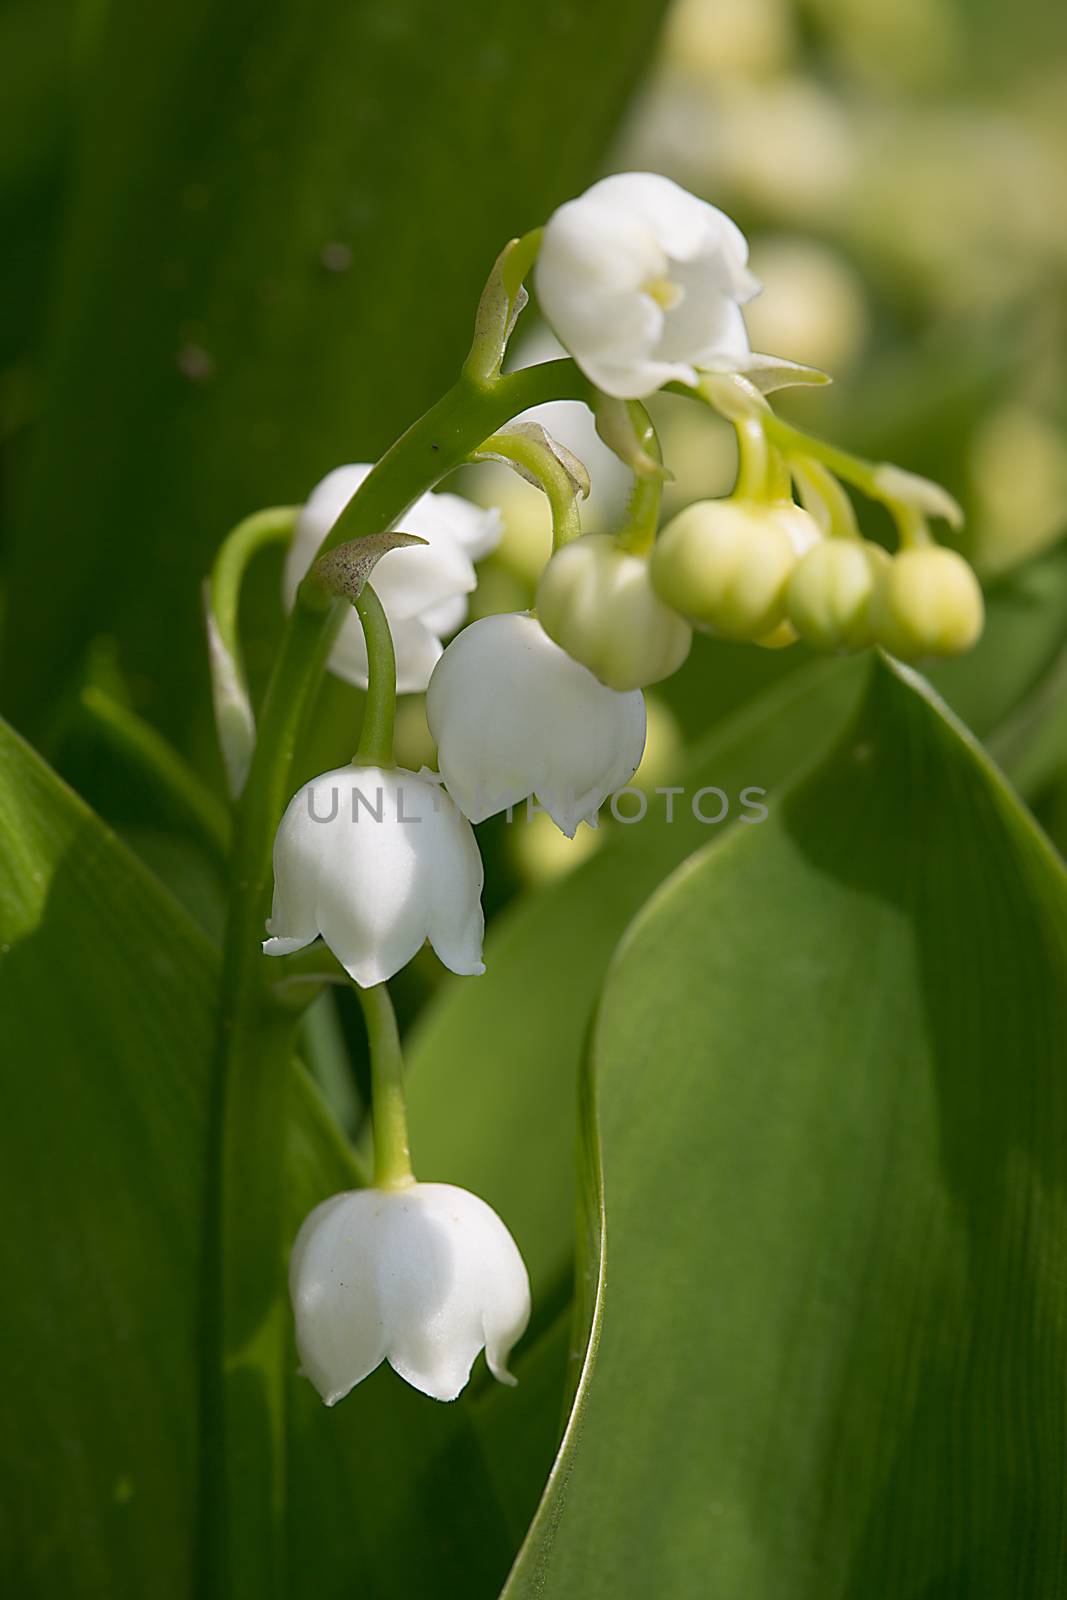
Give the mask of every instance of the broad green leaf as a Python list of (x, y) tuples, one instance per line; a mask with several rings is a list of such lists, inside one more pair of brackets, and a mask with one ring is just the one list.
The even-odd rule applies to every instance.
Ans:
[[(198, 587), (220, 538), (237, 519), (265, 504), (299, 502), (323, 474), (344, 461), (375, 458), (454, 378), (469, 341), (480, 288), (505, 240), (536, 225), (590, 179), (652, 40), (663, 0), (544, 0), (535, 17), (516, 7), (446, 6), (437, 1), (241, 0), (226, 6), (208, 0), (110, 3), (80, 130), (80, 161), (62, 258), (48, 394), (33, 480), (12, 548), (11, 601), (3, 670), (6, 700), (19, 723), (39, 722), (95, 633), (115, 632), (125, 668), (153, 722), (179, 739), (208, 704)], [(263, 633), (251, 667), (269, 666), (274, 642)]]
[[(25, 745), (0, 724), (0, 1015), (5, 1110), (0, 1135), (0, 1195), (6, 1224), (0, 1254), (7, 1309), (1, 1334), (4, 1533), (0, 1545), (0, 1590), (24, 1600), (64, 1600), (75, 1594), (184, 1600), (193, 1590), (194, 1519), (198, 1465), (198, 1363), (208, 1082), (215, 982), (214, 953), (178, 906)], [(287, 1548), (292, 1596), (484, 1595), (496, 1595), (522, 1532), (500, 1505), (481, 1442), (477, 1395), (437, 1406), (383, 1371), (331, 1412), (323, 1407), (290, 1353)], [(283, 1292), (283, 1253), (311, 1205), (355, 1181), (346, 1146), (317, 1093), (300, 1072), (292, 1080), (288, 1237), (278, 1242), (279, 1292)]]
[(0, 1024), (4, 1080), (0, 1180), (5, 1226), (1, 1248), (7, 1309), (0, 1338), (5, 1532), (1, 1589), (22, 1596), (153, 1594), (178, 1597), (188, 1593), (197, 1448), (195, 1354), (206, 1068), (211, 1046), (214, 963), (206, 945), (89, 813), (22, 744), (0, 728)]
[[(554, 1293), (568, 1293), (573, 1244), (574, 1158), (578, 1070), (587, 1026), (614, 946), (629, 920), (668, 873), (686, 856), (738, 819), (740, 791), (750, 785), (773, 793), (801, 766), (816, 759), (840, 730), (854, 705), (866, 667), (856, 662), (821, 663), (781, 684), (720, 727), (683, 777), (687, 794), (675, 800), (674, 821), (665, 822), (665, 800), (654, 797), (646, 821), (619, 828), (601, 851), (555, 886), (524, 901), (495, 924), (487, 945), (485, 976), (448, 986), (420, 1020), (411, 1042), (410, 1118), (413, 1149), (420, 1175), (461, 1183), (487, 1198), (508, 1222), (526, 1257), (541, 1310)], [(712, 783), (729, 795), (731, 810), (726, 826), (703, 825), (692, 815), (692, 795)], [(720, 802), (706, 801), (713, 816)]]
[(603, 1168), (602, 1332), (551, 1485), (506, 1590), (507, 1597), (648, 1596), (832, 1600), (1060, 1595), (1067, 1581), (1060, 1517), (1065, 1479), (1067, 1150), (1067, 879), (1047, 844), (979, 748), (915, 676), (882, 663), (858, 722), (830, 761), (773, 809), (771, 820), (689, 860), (636, 920), (605, 983), (591, 1054)]

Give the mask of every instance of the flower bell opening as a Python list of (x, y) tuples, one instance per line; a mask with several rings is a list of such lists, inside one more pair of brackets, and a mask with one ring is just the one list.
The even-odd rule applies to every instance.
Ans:
[(395, 1192), (373, 1188), (340, 1194), (322, 1203), (306, 1218), (292, 1249), (289, 1278), (301, 1367), (328, 1406), (336, 1404), (385, 1360), (408, 1384), (436, 1400), (454, 1401), (466, 1385), (478, 1354), (484, 1349), (488, 1369), (501, 1383), (514, 1384), (507, 1359), (528, 1324), (531, 1303), (528, 1275), (517, 1246), (502, 1221), (486, 1203), (464, 1189), (441, 1183), (415, 1183)]

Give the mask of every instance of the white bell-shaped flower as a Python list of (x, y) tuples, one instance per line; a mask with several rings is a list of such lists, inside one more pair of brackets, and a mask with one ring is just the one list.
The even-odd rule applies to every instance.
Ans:
[(465, 628), (448, 646), (433, 673), (427, 696), (427, 719), (439, 751), (439, 765), (447, 788), (465, 815), (476, 823), (533, 795), (568, 837), (573, 837), (581, 820), (595, 821), (596, 810), (609, 795), (629, 781), (641, 759), (645, 737), (645, 707), (641, 691), (620, 692), (607, 687), (546, 635), (539, 622), (529, 614), (511, 613), (486, 617)]
[[(402, 693), (423, 691), (442, 650), (442, 638), (461, 626), (467, 615), (467, 597), (478, 583), (473, 563), (494, 549), (503, 529), (499, 511), (476, 506), (453, 493), (430, 493), (422, 496), (401, 520), (403, 530), (427, 540), (426, 545), (387, 552), (375, 565), (374, 586), (388, 617), (396, 656), (398, 690)], [(371, 469), (370, 464), (353, 464), (333, 470), (313, 491), (301, 513), (284, 568), (283, 585), (286, 604), (291, 606), (300, 583), (312, 563), (321, 543)], [(358, 616), (353, 612), (344, 619), (327, 664), (336, 675), (362, 689), (367, 686), (368, 665), (365, 642)]]
[(483, 1200), (463, 1189), (441, 1183), (415, 1183), (394, 1190), (368, 1189), (339, 1194), (320, 1204), (306, 1219), (293, 1246), (289, 1277), (298, 1352), (303, 1369), (327, 1405), (333, 1405), (386, 1360), (399, 1375), (419, 1391), (444, 1402), (455, 1399), (467, 1383), (476, 1357), (484, 1346), (488, 1368), (502, 1383), (516, 1382), (506, 1367), (510, 1351), (526, 1328), (531, 1308), (528, 1277), (520, 1252), (503, 1222)]
[(273, 957), (292, 954), (321, 936), (356, 983), (365, 988), (384, 982), (410, 961), (427, 938), (445, 966), (460, 974), (482, 974), (483, 916), (480, 901), (484, 870), (471, 827), (432, 773), (351, 765), (325, 773), (303, 786), (291, 800), (279, 826), (274, 847), (274, 899), (264, 951)]
[(750, 350), (741, 307), (760, 287), (747, 268), (748, 241), (728, 216), (661, 175), (628, 172), (603, 179), (578, 198), (561, 206), (547, 222), (537, 261), (535, 282), (541, 309), (559, 339), (598, 388), (616, 398), (637, 398), (649, 395), (670, 381), (695, 382), (698, 367), (725, 369), (744, 366)]

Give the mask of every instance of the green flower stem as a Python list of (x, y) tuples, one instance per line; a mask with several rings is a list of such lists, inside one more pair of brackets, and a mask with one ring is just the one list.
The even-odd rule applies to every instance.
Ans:
[(394, 647), (386, 614), (378, 597), (369, 584), (365, 584), (354, 604), (363, 628), (368, 658), (368, 686), (363, 723), (354, 764), (387, 768), (394, 766), (393, 744), (396, 703), (396, 668)]
[[(659, 474), (646, 476), (635, 472), (634, 484), (628, 509), (627, 522), (616, 536), (616, 543), (620, 548), (636, 554), (647, 554), (654, 544), (658, 528), (663, 479)], [(662, 465), (662, 452), (656, 429), (645, 407), (639, 401), (630, 401), (628, 407), (641, 453), (658, 466)]]
[(552, 525), (552, 549), (558, 550), (581, 534), (579, 494), (575, 479), (549, 447), (526, 434), (504, 430), (481, 443), (475, 459), (505, 458), (522, 468), (524, 472), (535, 479), (549, 502)]
[(803, 431), (776, 414), (758, 387), (742, 374), (725, 374), (705, 374), (696, 387), (676, 390), (703, 401), (739, 427), (748, 420), (762, 427), (768, 440), (786, 462), (802, 457), (808, 465), (819, 464), (875, 501), (885, 505), (896, 522), (902, 546), (916, 549), (932, 542), (927, 515), (937, 515), (959, 527), (963, 514), (954, 499), (940, 485), (884, 463), (874, 463)]
[[(465, 462), (483, 441), (524, 410), (550, 400), (586, 398), (589, 385), (572, 360), (565, 358), (524, 369), (482, 386), (463, 378), (394, 444), (360, 486), (316, 554), (320, 556), (349, 539), (382, 531), (400, 520), (416, 499)], [(313, 609), (322, 610), (321, 592), (305, 582), (299, 590), (303, 603)]]
[(476, 314), (474, 340), (463, 367), (464, 377), (476, 386), (484, 387), (493, 384), (499, 377), (508, 342), (517, 317), (529, 300), (522, 282), (532, 268), (539, 250), (544, 230), (539, 228), (509, 242), (498, 258), (483, 291)]
[(765, 502), (769, 493), (770, 463), (770, 449), (765, 427), (759, 417), (736, 418), (733, 424), (737, 439), (738, 457), (738, 469), (733, 492), (733, 498)]
[(935, 543), (925, 514), (916, 506), (894, 499), (885, 499), (894, 521), (902, 550), (913, 550), (927, 547)]
[[(809, 466), (820, 465), (836, 477), (857, 487), (869, 498), (886, 506), (893, 518), (902, 549), (922, 548), (933, 543), (926, 514), (920, 506), (891, 492), (886, 486), (884, 465), (870, 462), (803, 432), (770, 412), (764, 420), (767, 432), (786, 456), (804, 456)], [(911, 476), (897, 473), (897, 481)], [(922, 480), (911, 479), (916, 484)]]
[(370, 1054), (372, 1090), (372, 1115), (374, 1142), (374, 1186), (383, 1189), (403, 1189), (415, 1181), (411, 1166), (403, 1082), (403, 1057), (396, 1020), (387, 985), (380, 984), (366, 989), (356, 986), (366, 1025)]
[(799, 455), (789, 459), (802, 501), (830, 537), (857, 540), (861, 537), (852, 501), (836, 476), (818, 462), (809, 457)]
[(859, 488), (867, 497), (888, 504), (892, 504), (879, 482), (879, 464), (873, 463), (807, 433), (784, 420), (769, 409), (763, 421), (768, 436), (786, 456), (803, 455), (823, 465), (839, 478)]
[[(279, 1600), (289, 1591), (276, 1529), (284, 1523), (285, 1400), (289, 1355), (282, 1261), (292, 1223), (284, 1208), (283, 1173), (294, 1018), (270, 1000), (271, 960), (260, 952), (270, 891), (272, 845), (277, 824), (288, 798), (293, 751), (346, 606), (323, 596), (321, 586), (305, 581), (285, 628), (260, 715), (258, 738), (238, 810), (221, 981), (218, 1036), (208, 1157), (212, 1174), (205, 1225), (214, 1272), (205, 1313), (200, 1594), (207, 1600)], [(325, 552), (350, 538), (385, 531), (419, 498), (520, 411), (549, 400), (582, 398), (588, 387), (572, 361), (561, 360), (522, 370), (484, 387), (464, 378), (402, 436), (368, 475), (321, 547)]]
[(248, 565), (256, 553), (270, 543), (289, 542), (295, 530), (300, 508), (280, 507), (254, 514), (238, 524), (221, 544), (206, 588), (208, 642), (217, 732), (230, 794), (234, 798), (242, 792), (255, 744), (255, 720), (250, 701), (239, 631), (239, 608), (241, 587)]
[(192, 829), (218, 865), (224, 866), (229, 855), (231, 827), (227, 809), (204, 784), (178, 753), (156, 729), (95, 686), (86, 686), (80, 696), (81, 709), (91, 722), (95, 733), (130, 766), (145, 777), (174, 817)]
[(751, 420), (761, 426), (767, 438), (786, 457), (801, 455), (820, 462), (845, 481), (855, 485), (871, 498), (884, 501), (887, 497), (879, 481), (879, 466), (805, 432), (778, 416), (758, 387), (742, 374), (706, 374), (696, 388), (682, 388), (675, 390), (701, 400), (724, 416), (740, 430), (741, 425)]
[(240, 522), (227, 536), (220, 547), (214, 563), (210, 580), (210, 604), (221, 639), (236, 664), (242, 662), (238, 623), (241, 586), (249, 563), (260, 550), (276, 543), (288, 543), (292, 538), (300, 511), (300, 507), (277, 507), (254, 513)]

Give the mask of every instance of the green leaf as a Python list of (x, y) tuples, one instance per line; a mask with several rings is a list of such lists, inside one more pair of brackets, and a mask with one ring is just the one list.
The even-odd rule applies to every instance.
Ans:
[(592, 1051), (605, 1198), (603, 1335), (551, 1484), (506, 1596), (743, 1596), (748, 1600), (1051, 1595), (1067, 1584), (1060, 1515), (1065, 1479), (1067, 1253), (1067, 1085), (1061, 1065), (1067, 1018), (1067, 880), (1045, 841), (982, 752), (913, 674), (881, 664), (859, 721), (832, 759), (755, 827), (688, 861), (633, 924), (605, 984)]
[[(214, 953), (177, 905), (25, 745), (0, 724), (0, 1034), (4, 1047), (4, 1118), (0, 1136), (0, 1196), (5, 1222), (0, 1261), (8, 1309), (0, 1333), (0, 1423), (5, 1443), (0, 1489), (5, 1509), (3, 1590), (31, 1600), (95, 1594), (183, 1600), (192, 1592), (198, 1450), (198, 1370), (207, 1113), (216, 975)], [(447, 1590), (475, 1597), (496, 1595), (522, 1532), (504, 1514), (484, 1456), (476, 1397), (438, 1407), (382, 1371), (333, 1411), (324, 1408), (290, 1352), (288, 1506), (282, 1510), (292, 1595), (412, 1597)], [(279, 1241), (279, 1293), (283, 1293), (282, 1256), (303, 1217), (316, 1202), (356, 1181), (347, 1146), (317, 1093), (299, 1071), (292, 1080), (287, 1238)]]
[(566, 1419), (566, 1408), (561, 1404), (570, 1357), (573, 1316), (569, 1305), (546, 1327), (538, 1339), (526, 1342), (511, 1365), (519, 1384), (514, 1390), (495, 1383), (482, 1386), (475, 1399), (474, 1423), (507, 1524), (513, 1536), (515, 1551), (521, 1545), (536, 1511)]
[(4, 1475), (6, 1588), (20, 1595), (126, 1594), (185, 1595), (189, 1590), (196, 1455), (196, 1314), (207, 1063), (211, 1049), (214, 961), (206, 943), (92, 816), (18, 740), (0, 727), (0, 1020), (5, 1078), (0, 1191), (6, 1224), (0, 1249), (8, 1310), (0, 1337)]
[[(421, 1016), (410, 1043), (409, 1121), (418, 1171), (472, 1188), (499, 1210), (520, 1243), (533, 1279), (536, 1308), (568, 1292), (574, 1237), (573, 1181), (578, 1072), (586, 1029), (613, 949), (628, 922), (665, 876), (692, 851), (726, 829), (699, 823), (685, 797), (677, 801), (673, 823), (665, 822), (665, 801), (653, 798), (646, 821), (618, 829), (603, 849), (561, 882), (521, 903), (494, 925), (487, 946), (485, 975), (476, 981), (449, 985)], [(789, 678), (720, 727), (684, 775), (688, 799), (703, 785), (714, 784), (729, 795), (733, 820), (740, 816), (739, 792), (749, 785), (773, 792), (801, 766), (818, 758), (852, 711), (867, 667), (857, 661), (814, 664), (807, 672)]]
[[(468, 347), (481, 287), (507, 238), (537, 224), (590, 178), (651, 44), (663, 0), (543, 0), (534, 24), (521, 7), (442, 6), (439, 0), (389, 0), (389, 4), (279, 0), (167, 0), (148, 9), (136, 0), (114, 0), (86, 94), (81, 161), (63, 257), (49, 392), (28, 501), (13, 541), (10, 614), (3, 665), (6, 697), (17, 721), (37, 724), (96, 633), (115, 632), (140, 705), (160, 729), (192, 749), (194, 722), (206, 747), (208, 693), (199, 610), (200, 582), (227, 527), (264, 504), (300, 502), (323, 474), (345, 461), (374, 458), (453, 381)], [(249, 665), (254, 676), (272, 657), (278, 579), (273, 571)]]

